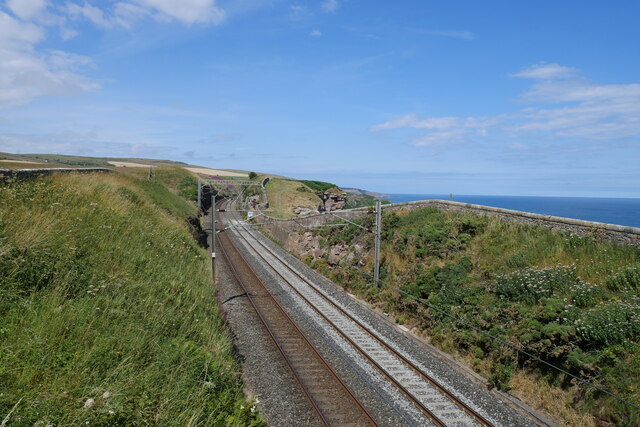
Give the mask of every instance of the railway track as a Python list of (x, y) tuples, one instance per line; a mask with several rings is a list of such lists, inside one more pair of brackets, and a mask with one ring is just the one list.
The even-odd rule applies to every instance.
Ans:
[(221, 252), (228, 264), (234, 277), (242, 288), (281, 356), (291, 371), (302, 392), (317, 415), (320, 423), (329, 426), (347, 425), (352, 426), (374, 426), (378, 425), (370, 414), (346, 386), (286, 313), (253, 269), (244, 259), (227, 234), (221, 232), (218, 239)]
[(406, 398), (434, 424), (440, 426), (464, 426), (473, 425), (490, 426), (494, 424), (452, 392), (385, 341), (340, 306), (315, 285), (304, 277), (257, 238), (244, 225), (238, 225), (235, 229), (235, 234), (247, 249), (264, 262), (280, 280), (286, 286), (303, 301), (403, 394)]

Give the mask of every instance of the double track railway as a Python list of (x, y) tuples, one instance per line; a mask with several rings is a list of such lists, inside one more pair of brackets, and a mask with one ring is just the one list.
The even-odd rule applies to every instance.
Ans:
[(278, 351), (291, 371), (302, 392), (309, 402), (321, 423), (328, 426), (339, 425), (362, 426), (374, 426), (378, 425), (373, 418), (304, 335), (272, 295), (253, 269), (244, 259), (227, 234), (221, 233), (219, 239), (221, 251), (233, 275), (243, 290)]
[[(261, 241), (237, 218), (232, 218), (236, 225), (232, 232), (239, 243), (272, 272), (274, 277), (319, 317), (404, 396), (431, 424), (439, 426), (490, 426), (494, 424), (420, 367), (360, 320), (355, 317)], [(286, 363), (321, 421), (327, 425), (378, 425), (373, 417), (341, 380), (287, 314), (237, 248), (228, 234), (221, 232), (222, 251), (237, 280), (241, 283), (253, 306)], [(267, 298), (254, 298), (253, 295), (261, 295)]]

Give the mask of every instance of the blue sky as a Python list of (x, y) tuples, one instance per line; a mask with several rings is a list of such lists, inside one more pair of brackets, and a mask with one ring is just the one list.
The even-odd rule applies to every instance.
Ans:
[(392, 193), (434, 193), (640, 197), (640, 57), (638, 53), (640, 4), (636, 1), (410, 1), (336, 0), (299, 1), (281, 0), (120, 0), (108, 1), (0, 0), (0, 150), (20, 153), (47, 152), (95, 156), (164, 158), (215, 167), (263, 171)]

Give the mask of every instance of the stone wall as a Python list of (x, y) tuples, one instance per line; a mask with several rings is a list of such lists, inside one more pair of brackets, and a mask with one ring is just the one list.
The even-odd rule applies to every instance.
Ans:
[[(590, 235), (605, 241), (640, 247), (640, 228), (601, 223), (532, 213), (442, 200), (427, 200), (411, 202), (383, 205), (383, 210), (387, 211), (425, 208), (432, 207), (445, 211), (463, 212), (495, 216), (504, 221), (533, 226), (541, 226), (578, 235)], [(258, 218), (264, 223), (263, 228), (276, 240), (284, 245), (290, 232), (303, 230), (307, 228), (326, 224), (332, 221), (339, 220), (338, 216), (350, 220), (357, 219), (370, 212), (372, 208), (359, 208), (286, 220), (267, 218)]]

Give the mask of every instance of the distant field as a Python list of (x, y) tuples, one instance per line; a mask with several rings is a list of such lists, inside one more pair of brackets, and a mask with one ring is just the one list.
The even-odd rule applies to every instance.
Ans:
[(247, 178), (249, 174), (245, 173), (233, 172), (223, 170), (213, 169), (201, 167), (185, 167), (185, 169), (198, 174), (211, 175)]
[(41, 162), (27, 161), (10, 159), (6, 159), (4, 160), (0, 160), (1, 163), (10, 163), (29, 164), (42, 164)]
[(118, 167), (138, 167), (147, 168), (151, 165), (147, 164), (144, 164), (131, 162), (115, 161), (109, 161), (108, 163), (111, 165)]

